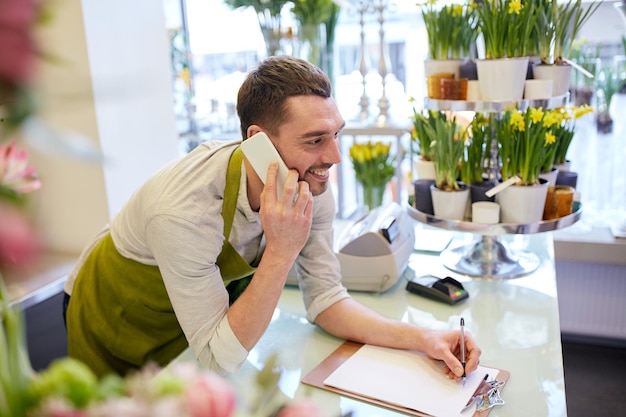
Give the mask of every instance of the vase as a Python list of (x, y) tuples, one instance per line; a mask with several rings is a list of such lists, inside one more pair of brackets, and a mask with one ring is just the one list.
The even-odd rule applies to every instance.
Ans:
[(477, 70), (477, 66), (475, 61), (471, 60), (467, 60), (467, 61), (461, 64), (459, 72), (459, 78), (465, 78), (471, 81), (475, 81), (478, 80)]
[(431, 59), (424, 61), (424, 72), (427, 84), (427, 94), (429, 98), (438, 99), (442, 99), (441, 90), (441, 79), (458, 79), (460, 76), (460, 67), (464, 60), (456, 59)]
[(551, 65), (545, 64), (536, 65), (533, 71), (534, 77), (535, 79), (544, 80), (552, 80), (552, 97), (561, 96), (567, 94), (569, 90), (572, 70), (572, 66), (568, 64), (555, 64)]
[(482, 201), (495, 202), (495, 196), (488, 197), (485, 193), (497, 185), (494, 182), (486, 180), (479, 182), (474, 182), (470, 184), (470, 199), (472, 203)]
[(263, 11), (258, 13), (257, 17), (266, 48), (267, 57), (273, 56), (277, 55), (281, 47), (282, 31), (281, 19), (280, 15), (272, 15), (267, 8)]
[(386, 188), (386, 182), (385, 184), (371, 185), (361, 184), (362, 197), (363, 201), (363, 205), (370, 211), (377, 207), (381, 206), (383, 202), (384, 195)]
[(596, 129), (598, 133), (603, 134), (609, 134), (613, 132), (613, 119), (609, 109), (610, 104), (605, 92), (604, 89), (600, 88), (596, 92), (595, 110), (596, 120)]
[(571, 78), (572, 89), (573, 95), (573, 99), (575, 106), (592, 105), (592, 101), (596, 88), (596, 82), (599, 70), (601, 66), (601, 58), (588, 58), (577, 61), (577, 64), (594, 77), (590, 77), (581, 71), (573, 71)]
[(559, 171), (556, 181), (555, 185), (563, 185), (570, 186), (576, 190), (578, 176), (577, 172), (571, 171), (567, 171)]
[(455, 220), (462, 221), (466, 214), (470, 193), (469, 188), (463, 183), (460, 191), (447, 191), (439, 189), (434, 184), (430, 186), (434, 214), (437, 218), (449, 220)]
[(521, 57), (517, 58), (487, 59), (477, 60), (477, 69), (481, 100), (485, 101), (520, 101), (523, 96), (525, 80), (528, 69), (528, 57)]
[(300, 58), (304, 59), (321, 68), (326, 59), (326, 31), (325, 24), (321, 23), (322, 24), (301, 24), (298, 29), (298, 49), (297, 53)]
[(519, 224), (530, 224), (538, 222), (542, 220), (548, 187), (548, 183), (545, 179), (540, 179), (540, 185), (512, 185), (499, 192), (496, 196), (496, 200), (501, 208), (501, 221), (504, 223)]
[(430, 215), (434, 214), (431, 190), (431, 186), (436, 183), (434, 179), (418, 179), (413, 181), (414, 191), (414, 204), (415, 208), (419, 211)]
[(575, 189), (572, 186), (559, 185), (548, 187), (546, 199), (544, 207), (543, 218), (545, 220), (552, 220), (566, 216), (572, 213)]

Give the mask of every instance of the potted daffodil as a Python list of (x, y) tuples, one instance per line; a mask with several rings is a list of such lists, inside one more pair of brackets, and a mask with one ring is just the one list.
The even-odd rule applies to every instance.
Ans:
[(526, 76), (528, 69), (528, 54), (533, 44), (533, 33), (537, 16), (535, 2), (523, 2), (519, 0), (485, 0), (477, 7), (478, 25), (484, 41), (485, 58), (477, 61), (478, 80), (482, 99), (486, 101), (517, 101), (522, 98)]
[(423, 3), (418, 3), (426, 29), (428, 42), (428, 56), (424, 63), (426, 77), (442, 74), (450, 74), (455, 78), (460, 78), (462, 65), (475, 57), (475, 47), (478, 34), (478, 21), (473, 3), (461, 4), (445, 4), (440, 0), (427, 0)]
[(548, 181), (540, 179), (543, 162), (546, 156), (555, 145), (556, 138), (551, 128), (560, 120), (553, 111), (545, 111), (541, 108), (530, 107), (525, 111), (514, 109), (506, 111), (495, 123), (499, 155), (501, 162), (501, 181), (512, 180), (513, 184), (498, 193), (496, 197), (501, 206), (501, 218), (504, 223), (533, 223), (541, 220), (548, 187)]
[(453, 220), (463, 220), (469, 195), (469, 188), (459, 180), (462, 160), (467, 134), (467, 129), (461, 127), (454, 116), (447, 118), (445, 113), (440, 113), (439, 117), (434, 118), (435, 139), (431, 143), (435, 173), (435, 183), (431, 187), (432, 201), (435, 217)]
[(582, 27), (591, 17), (600, 5), (600, 2), (593, 2), (586, 7), (582, 5), (582, 0), (570, 0), (564, 3), (556, 0), (549, 0), (540, 7), (536, 24), (536, 31), (538, 35), (539, 55), (542, 62), (533, 69), (534, 79), (548, 79), (553, 81), (552, 93), (554, 97), (566, 94), (569, 89), (572, 67), (569, 60), (575, 40)]

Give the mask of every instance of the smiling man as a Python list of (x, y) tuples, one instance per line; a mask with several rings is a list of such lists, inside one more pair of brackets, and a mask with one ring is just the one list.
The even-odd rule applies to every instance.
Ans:
[[(189, 346), (202, 364), (220, 372), (235, 372), (268, 327), (291, 267), (295, 263), (308, 319), (337, 337), (376, 345), (419, 350), (446, 363), (446, 374), (458, 380), (464, 372), (460, 362), (460, 333), (433, 331), (386, 318), (354, 301), (342, 285), (339, 264), (332, 250), (333, 237), (334, 199), (328, 187), (330, 168), (341, 161), (337, 138), (345, 122), (338, 112), (327, 76), (315, 66), (294, 57), (270, 57), (249, 73), (239, 92), (237, 107), (244, 139), (265, 131), (290, 169), (285, 188), (279, 196), (276, 189), (277, 164), (270, 165), (265, 186), (241, 153), (239, 142), (208, 142), (154, 174), (130, 199), (122, 210), (85, 250), (65, 286), (69, 355), (85, 362), (100, 376), (112, 371), (122, 375), (151, 361), (165, 365)], [(466, 335), (468, 373), (479, 364), (480, 350), (470, 336)]]

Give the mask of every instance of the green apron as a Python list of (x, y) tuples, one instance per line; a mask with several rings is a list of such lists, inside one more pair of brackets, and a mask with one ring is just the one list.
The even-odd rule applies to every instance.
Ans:
[[(140, 368), (148, 362), (155, 362), (162, 366), (168, 363), (189, 346), (178, 322), (164, 285), (158, 266), (145, 265), (121, 256), (115, 247), (111, 237), (108, 233), (89, 254), (76, 279), (67, 312), (68, 342), (68, 356), (79, 359), (89, 365), (98, 376), (113, 372), (124, 375), (131, 370)], [(236, 251), (228, 241), (235, 213), (240, 181), (242, 154), (238, 147), (231, 156), (227, 172), (222, 213), (224, 224), (224, 244), (216, 262), (220, 269), (223, 280), (228, 290), (231, 304), (246, 287), (256, 268), (251, 267)]]

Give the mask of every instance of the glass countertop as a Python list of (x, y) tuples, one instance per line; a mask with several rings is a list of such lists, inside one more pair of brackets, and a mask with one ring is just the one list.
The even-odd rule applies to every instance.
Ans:
[[(501, 394), (506, 404), (492, 409), (489, 415), (494, 417), (517, 416), (566, 416), (566, 406), (552, 236), (549, 232), (523, 236), (510, 236), (512, 246), (525, 247), (539, 256), (541, 265), (533, 274), (521, 278), (490, 280), (463, 276), (449, 271), (441, 264), (438, 253), (416, 252), (411, 255), (408, 268), (393, 287), (381, 294), (352, 292), (354, 298), (384, 315), (421, 326), (437, 329), (457, 329), (460, 317), (464, 317), (467, 331), (471, 332), (483, 351), (481, 358), (481, 365), (507, 370), (511, 375)], [(329, 417), (352, 413), (353, 417), (396, 416), (403, 414), (300, 383), (303, 377), (342, 344), (343, 340), (334, 337), (306, 321), (300, 291), (294, 287), (285, 287), (268, 329), (238, 373), (227, 377), (241, 393), (251, 386), (254, 376), (272, 354), (278, 353), (283, 370), (280, 386), (282, 393), (289, 398), (311, 397)], [(413, 275), (431, 274), (442, 277), (451, 276), (462, 283), (471, 297), (463, 303), (453, 306), (408, 293), (405, 289), (407, 278)], [(176, 361), (195, 361), (189, 349)], [(451, 245), (467, 243), (454, 240)]]

